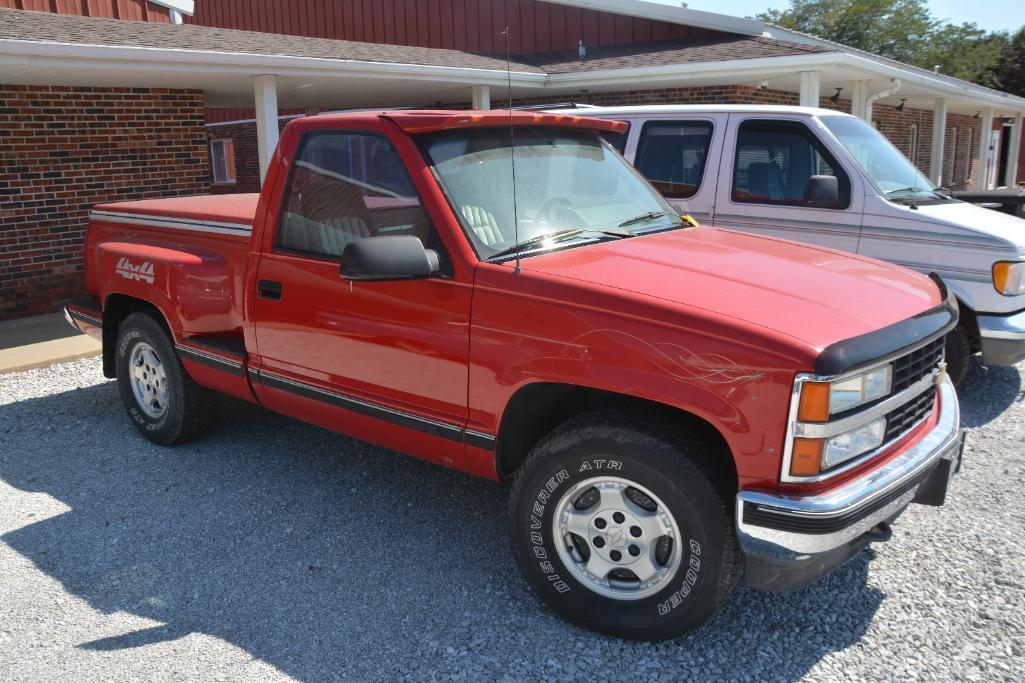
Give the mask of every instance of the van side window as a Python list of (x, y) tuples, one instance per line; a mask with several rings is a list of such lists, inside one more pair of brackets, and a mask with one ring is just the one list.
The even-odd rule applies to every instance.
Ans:
[(624, 154), (625, 149), (629, 133), (629, 130), (622, 132), (615, 132), (609, 131), (601, 132), (600, 136), (607, 142), (620, 154)]
[(703, 176), (712, 134), (712, 123), (703, 121), (678, 122), (648, 122), (643, 127), (638, 145), (635, 166), (665, 198), (689, 198), (697, 193)]
[(778, 121), (746, 120), (738, 128), (732, 190), (733, 202), (803, 206), (806, 186), (812, 175), (827, 175), (837, 177), (839, 189), (839, 209), (848, 208), (850, 197), (850, 180), (834, 158), (804, 124), (794, 121)]
[(378, 135), (366, 133), (313, 132), (307, 134), (293, 163), (284, 198), (277, 233), (278, 248), (337, 259), (348, 242), (376, 235), (415, 235), (426, 245), (431, 241), (431, 224), (402, 162), (389, 141)]

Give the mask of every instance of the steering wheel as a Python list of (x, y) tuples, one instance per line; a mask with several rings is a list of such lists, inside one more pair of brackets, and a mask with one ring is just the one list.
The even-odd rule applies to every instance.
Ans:
[(539, 210), (538, 215), (539, 220), (554, 225), (558, 225), (558, 212), (571, 206), (570, 201), (564, 197), (553, 197), (545, 202)]

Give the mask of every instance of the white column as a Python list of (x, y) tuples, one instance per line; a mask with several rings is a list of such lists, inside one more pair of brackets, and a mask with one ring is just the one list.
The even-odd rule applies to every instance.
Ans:
[(821, 74), (817, 71), (802, 71), (800, 74), (800, 105), (807, 107), (820, 107), (820, 90)]
[(988, 174), (989, 168), (989, 161), (993, 152), (990, 148), (994, 114), (993, 108), (986, 108), (981, 111), (980, 132), (980, 139), (976, 190), (986, 190), (990, 188), (990, 179)]
[(868, 95), (869, 85), (869, 81), (863, 80), (857, 80), (852, 83), (851, 114), (862, 119), (866, 119), (866, 102)]
[(279, 135), (278, 124), (278, 109), (275, 76), (254, 76), (254, 87), (256, 122), (256, 129), (261, 184), (265, 176), (277, 144)]
[(1015, 117), (1012, 130), (1005, 176), (1008, 187), (1012, 187), (1020, 180), (1025, 180), (1025, 178), (1017, 178), (1017, 172), (1023, 136), (1022, 133), (1023, 125), (1025, 125), (1025, 114), (1019, 112)]
[(934, 102), (934, 110), (932, 130), (931, 150), (929, 172), (929, 178), (935, 187), (943, 184), (942, 176), (944, 165), (944, 156), (947, 110), (947, 102), (945, 98), (936, 98)]
[(490, 87), (486, 85), (474, 85), (472, 88), (472, 108), (475, 110), (488, 110), (491, 108), (490, 103)]

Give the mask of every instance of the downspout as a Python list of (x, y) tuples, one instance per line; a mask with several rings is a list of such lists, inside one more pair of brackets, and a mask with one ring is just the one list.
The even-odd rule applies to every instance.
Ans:
[(901, 89), (901, 80), (897, 77), (890, 80), (892, 84), (889, 89), (873, 94), (866, 98), (864, 120), (871, 125), (872, 119), (872, 115), (873, 103), (878, 100), (895, 94)]

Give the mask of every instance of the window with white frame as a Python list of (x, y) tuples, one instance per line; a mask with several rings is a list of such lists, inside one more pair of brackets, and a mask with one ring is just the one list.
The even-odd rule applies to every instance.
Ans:
[(211, 165), (213, 178), (213, 182), (219, 184), (235, 184), (236, 178), (234, 145), (232, 139), (217, 139), (210, 142)]
[(958, 149), (958, 127), (954, 126), (951, 130), (951, 141), (947, 151), (947, 169), (944, 180), (944, 184), (949, 186), (956, 182), (956, 160)]

